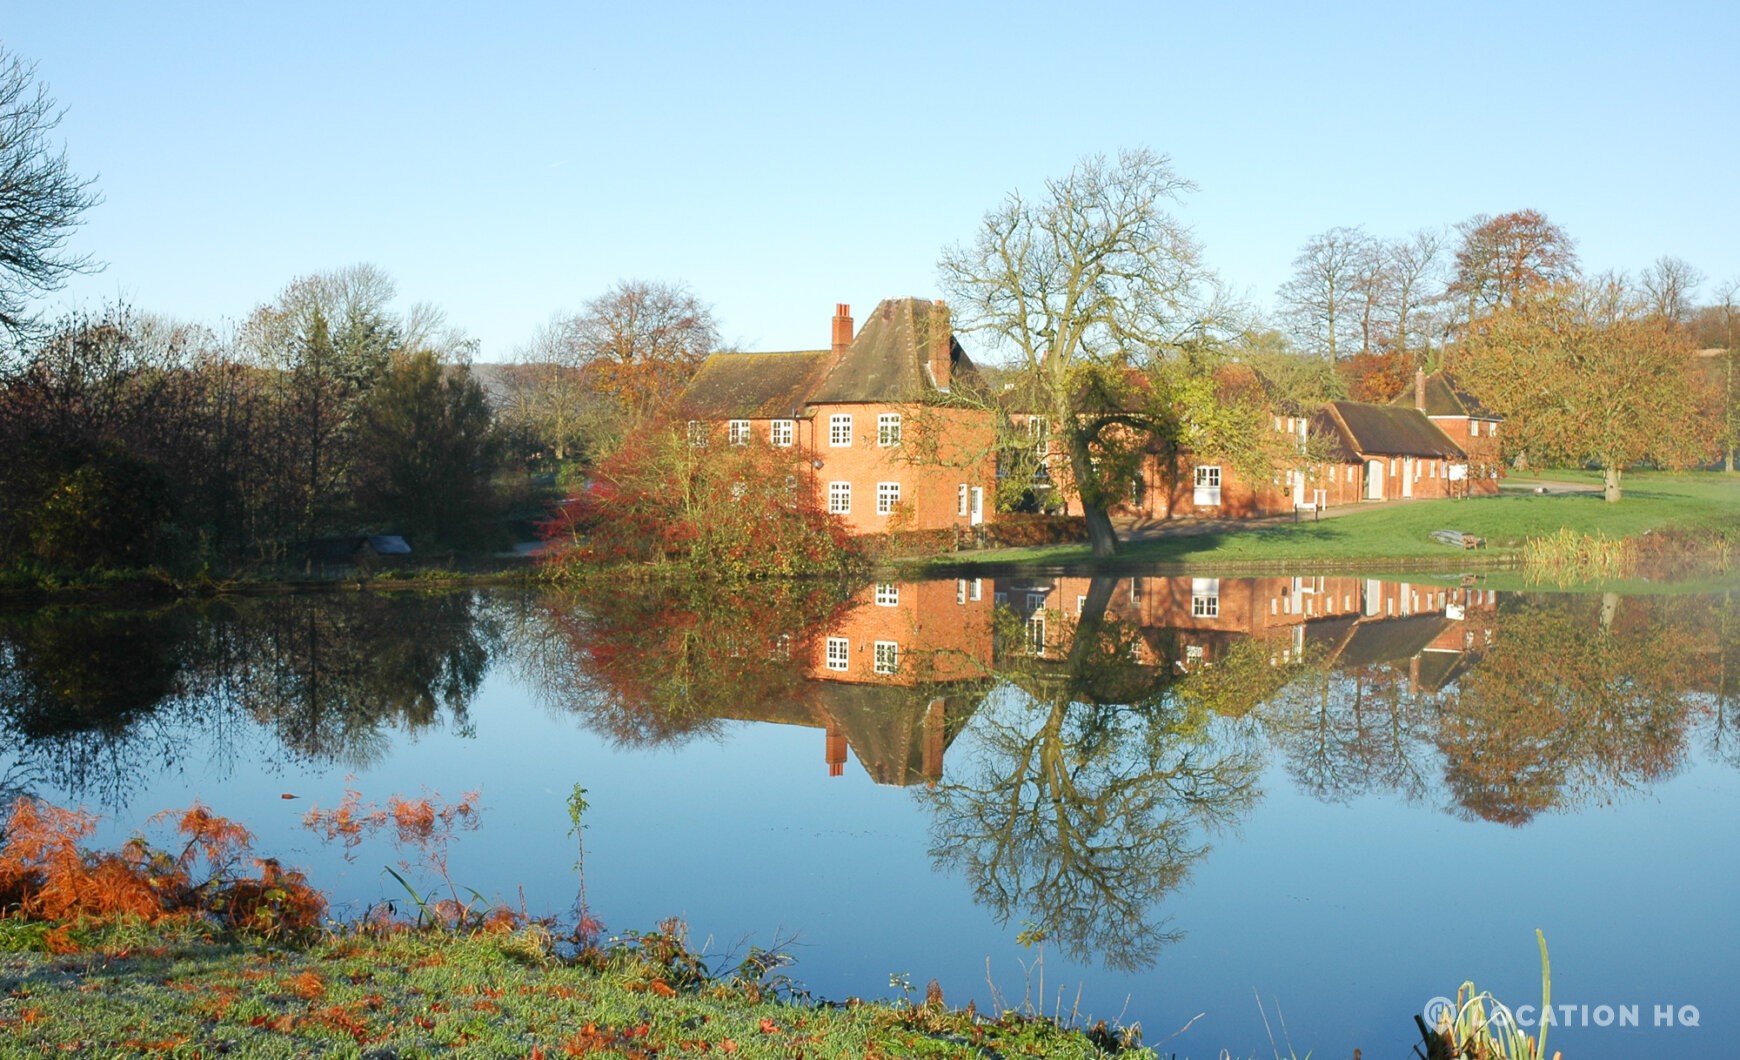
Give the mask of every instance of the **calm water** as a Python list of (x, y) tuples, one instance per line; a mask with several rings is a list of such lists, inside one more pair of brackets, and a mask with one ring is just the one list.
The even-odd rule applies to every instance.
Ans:
[(1146, 1042), (1189, 1056), (1286, 1054), (1404, 1056), (1416, 1037), (1410, 1016), (1469, 977), (1513, 1005), (1539, 1004), (1538, 927), (1551, 945), (1556, 1026), (1550, 1043), (1570, 1056), (1729, 1056), (1740, 1022), (1734, 966), (1740, 862), (1740, 607), (1729, 595), (1621, 596), (1494, 593), (1477, 582), (1067, 577), (879, 584), (848, 593), (807, 586), (562, 598), (496, 594), (295, 597), (138, 612), (66, 607), (0, 617), (0, 787), (103, 811), (105, 840), (127, 836), (156, 811), (199, 799), (255, 830), (258, 849), (305, 868), (351, 914), (404, 893), (384, 869), (407, 860), (424, 888), (440, 879), (382, 836), (347, 851), (302, 827), (302, 814), (344, 798), (480, 792), (481, 827), (455, 836), (447, 869), (455, 883), (545, 914), (571, 911), (578, 887), (565, 800), (576, 783), (586, 788), (585, 881), (590, 908), (612, 929), (643, 929), (678, 915), (721, 965), (756, 944), (794, 953), (796, 977), (821, 996), (891, 995), (891, 977), (940, 982), (949, 1001), (1035, 1005), (1142, 1023)]

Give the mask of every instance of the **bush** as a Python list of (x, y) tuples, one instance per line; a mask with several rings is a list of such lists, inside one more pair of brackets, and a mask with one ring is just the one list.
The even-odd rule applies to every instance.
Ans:
[(564, 504), (542, 530), (550, 546), (545, 564), (559, 575), (573, 575), (595, 566), (645, 565), (681, 567), (693, 573), (725, 577), (836, 573), (857, 567), (863, 555), (841, 519), (824, 511), (807, 474), (792, 452), (758, 441), (742, 446), (691, 445), (684, 423), (658, 422), (634, 432), (617, 452), (599, 464), (584, 492)]

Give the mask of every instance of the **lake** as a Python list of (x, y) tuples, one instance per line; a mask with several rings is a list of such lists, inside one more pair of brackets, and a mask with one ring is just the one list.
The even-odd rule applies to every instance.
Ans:
[[(587, 908), (615, 933), (680, 916), (716, 970), (763, 946), (793, 955), (788, 974), (820, 997), (889, 996), (938, 980), (947, 1000), (1141, 1023), (1145, 1043), (1182, 1055), (1406, 1055), (1417, 1037), (1411, 1016), (1468, 978), (1514, 1007), (1540, 1005), (1539, 928), (1552, 951), (1553, 1047), (1571, 1057), (1728, 1056), (1740, 1013), (1732, 953), (1740, 934), (1740, 608), (1732, 594), (1501, 593), (1478, 578), (1120, 576), (953, 579), (902, 583), (593, 588), (583, 596), (493, 592), (293, 595), (128, 610), (79, 605), (0, 613), (0, 794), (26, 793), (104, 813), (99, 842), (120, 842), (157, 812), (199, 800), (251, 828), (256, 850), (306, 870), (344, 916), (410, 902), (389, 867), (422, 893), (480, 894), (538, 914), (572, 916), (583, 872)], [(441, 864), (382, 830), (347, 846), (303, 825), (309, 810), (338, 808), (348, 792), (360, 811), (400, 796), (451, 805), (476, 791), (476, 827), (455, 830)], [(585, 789), (583, 853), (572, 836), (567, 799)]]

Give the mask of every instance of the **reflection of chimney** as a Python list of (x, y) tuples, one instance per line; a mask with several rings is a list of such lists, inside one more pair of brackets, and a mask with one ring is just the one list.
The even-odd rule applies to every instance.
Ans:
[(951, 384), (952, 342), (952, 333), (949, 310), (943, 301), (937, 300), (930, 313), (929, 337), (930, 341), (929, 364), (932, 378), (938, 390), (948, 392)]
[(936, 780), (942, 777), (945, 740), (946, 703), (943, 698), (935, 698), (928, 704), (924, 720), (921, 769), (923, 777), (929, 780)]
[(853, 342), (853, 319), (850, 314), (850, 305), (841, 303), (836, 305), (836, 311), (833, 319), (832, 342), (832, 352), (837, 356), (843, 354)]
[(831, 724), (826, 728), (825, 753), (830, 777), (842, 777), (846, 754), (846, 740), (842, 732), (835, 725)]
[(1426, 406), (1426, 376), (1423, 369), (1417, 369), (1414, 384), (1414, 403), (1417, 410), (1424, 411)]

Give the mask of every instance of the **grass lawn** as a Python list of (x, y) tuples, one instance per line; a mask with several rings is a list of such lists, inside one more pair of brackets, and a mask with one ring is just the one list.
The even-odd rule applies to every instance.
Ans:
[(919, 999), (831, 1005), (768, 997), (752, 982), (698, 976), (685, 949), (672, 953), (657, 939), (586, 966), (553, 958), (547, 937), (534, 927), (499, 933), (453, 934), (431, 931), (328, 935), (307, 947), (285, 947), (161, 928), (106, 928), (85, 952), (51, 957), (39, 945), (46, 926), (0, 919), (0, 1055), (335, 1057), (521, 1057), (602, 1056), (861, 1057), (1104, 1056), (1090, 1035), (1020, 1015), (980, 1018)]
[[(1389, 563), (1413, 570), (1423, 566), (1458, 567), (1499, 562), (1519, 554), (1523, 541), (1568, 527), (1586, 534), (1627, 537), (1670, 528), (1740, 539), (1740, 477), (1717, 472), (1682, 473), (1632, 472), (1625, 475), (1623, 501), (1609, 505), (1597, 494), (1534, 495), (1528, 491), (1537, 477), (1513, 476), (1501, 496), (1466, 500), (1438, 500), (1377, 506), (1318, 521), (1128, 543), (1120, 549), (1117, 564), (1168, 564), (1229, 569), (1275, 565), (1370, 566)], [(934, 565), (952, 567), (983, 564), (1096, 565), (1087, 546), (1083, 544), (952, 554)], [(1433, 541), (1429, 535), (1437, 529), (1454, 529), (1486, 539), (1489, 547), (1484, 553), (1464, 553)], [(1600, 485), (1598, 472), (1548, 472), (1542, 478)]]

